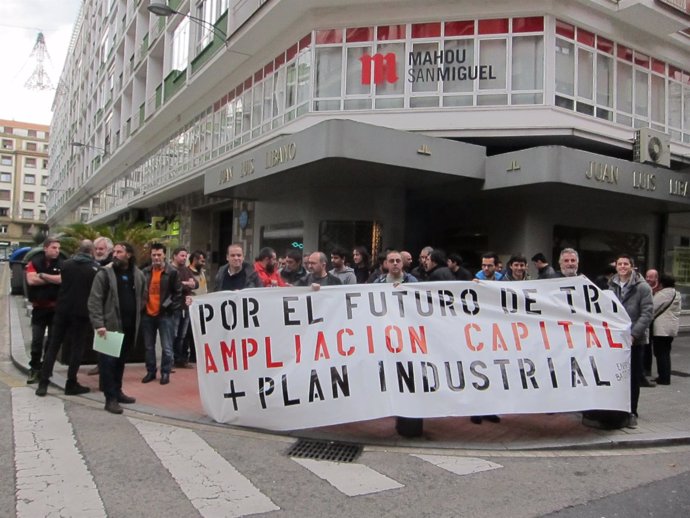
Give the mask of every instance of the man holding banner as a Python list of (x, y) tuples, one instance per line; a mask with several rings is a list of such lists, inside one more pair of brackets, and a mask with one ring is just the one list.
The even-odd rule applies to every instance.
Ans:
[(134, 248), (128, 243), (122, 242), (114, 245), (112, 263), (99, 271), (95, 276), (88, 302), (88, 306), (91, 322), (98, 336), (105, 338), (108, 331), (124, 333), (121, 349), (118, 357), (103, 354), (99, 354), (99, 367), (101, 384), (106, 399), (105, 410), (116, 415), (124, 413), (119, 403), (130, 404), (135, 403), (135, 398), (125, 395), (122, 391), (122, 384), (126, 354), (134, 347), (140, 322), (143, 304), (146, 299), (146, 280), (143, 274), (134, 263)]

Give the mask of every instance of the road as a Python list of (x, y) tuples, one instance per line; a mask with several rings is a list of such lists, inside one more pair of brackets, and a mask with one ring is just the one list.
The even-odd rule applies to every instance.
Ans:
[(0, 301), (0, 415), (0, 492), (0, 516), (22, 518), (47, 517), (220, 517), (225, 516), (320, 517), (401, 517), (405, 516), (468, 517), (670, 517), (687, 516), (690, 509), (690, 446), (616, 450), (526, 452), (442, 450), (427, 447), (393, 448), (367, 446), (354, 463), (335, 463), (294, 458), (286, 454), (296, 439), (228, 428), (180, 422), (131, 412), (119, 417), (103, 411), (102, 404), (84, 398), (56, 395), (39, 399), (25, 383), (25, 377), (10, 363), (6, 304)]

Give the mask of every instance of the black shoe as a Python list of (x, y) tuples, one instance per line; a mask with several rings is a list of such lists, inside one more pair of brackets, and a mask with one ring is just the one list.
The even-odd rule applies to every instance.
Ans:
[(649, 387), (647, 388), (655, 387), (656, 385), (656, 383), (652, 381), (648, 380), (646, 377), (642, 379), (640, 383), (640, 387)]
[(40, 371), (38, 370), (31, 369), (28, 376), (27, 380), (27, 384), (34, 384), (39, 382), (40, 380)]
[(90, 391), (90, 388), (79, 384), (77, 381), (73, 381), (67, 380), (64, 391), (65, 395), (79, 395), (91, 392)]
[(482, 424), (482, 417), (480, 416), (471, 416), (470, 419), (470, 421), (474, 424), (478, 425)]
[(169, 383), (170, 379), (169, 378), (169, 374), (167, 373), (162, 373), (161, 376), (160, 383), (161, 385), (165, 385)]
[(658, 385), (670, 385), (670, 381), (661, 380), (660, 378), (655, 378), (653, 381)]
[(483, 419), (485, 419), (490, 422), (495, 423), (499, 423), (501, 422), (501, 418), (499, 416), (495, 415), (486, 415), (488, 416), (483, 416)]
[(118, 401), (113, 399), (114, 400), (107, 400), (105, 406), (105, 410), (111, 413), (116, 414), (122, 414), (123, 410), (121, 406), (119, 405)]
[(49, 382), (47, 381), (40, 380), (37, 388), (35, 392), (36, 395), (41, 397), (46, 396)]
[(148, 383), (156, 379), (156, 373), (154, 372), (147, 372), (147, 373), (143, 378), (141, 381), (143, 383)]
[(174, 362), (174, 366), (178, 368), (187, 368), (188, 366), (188, 361), (183, 360), (179, 360)]
[(121, 392), (120, 393), (117, 397), (117, 401), (118, 403), (127, 404), (134, 404), (137, 400), (133, 397), (128, 396)]

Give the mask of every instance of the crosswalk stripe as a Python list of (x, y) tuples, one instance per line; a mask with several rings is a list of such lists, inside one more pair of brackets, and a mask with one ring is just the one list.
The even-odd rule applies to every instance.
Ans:
[(203, 517), (237, 517), (272, 511), (280, 509), (230, 464), (192, 431), (152, 422), (129, 418), (141, 435), (171, 474), (190, 501)]
[(54, 397), (38, 398), (29, 387), (12, 388), (12, 400), (15, 452), (16, 486), (16, 506), (17, 518), (28, 518), (54, 516), (76, 516), (105, 517), (106, 513), (93, 478), (77, 448), (73, 429), (65, 413), (63, 400)]
[(468, 457), (461, 457), (437, 455), (411, 454), (413, 456), (421, 459), (447, 471), (451, 472), (458, 475), (466, 475), (496, 469), (502, 468), (502, 465), (478, 458)]
[(291, 459), (298, 463), (348, 496), (356, 496), (374, 493), (392, 489), (402, 488), (404, 485), (364, 465), (355, 463), (344, 463), (297, 458)]

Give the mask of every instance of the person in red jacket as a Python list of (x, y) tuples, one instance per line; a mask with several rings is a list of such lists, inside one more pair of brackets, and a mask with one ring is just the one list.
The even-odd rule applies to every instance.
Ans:
[(259, 287), (274, 287), (278, 286), (282, 287), (287, 286), (281, 275), (277, 267), (277, 256), (275, 250), (269, 247), (266, 247), (261, 249), (254, 265), (254, 269), (257, 275), (259, 281), (258, 284)]

